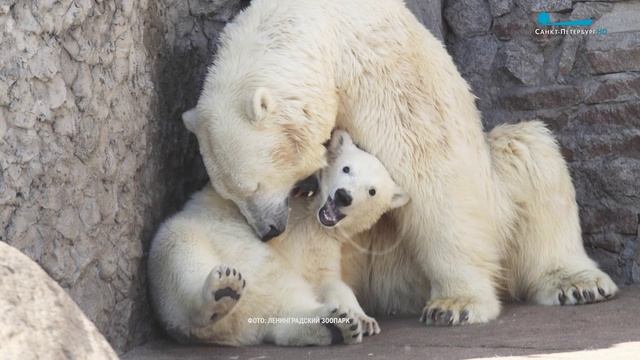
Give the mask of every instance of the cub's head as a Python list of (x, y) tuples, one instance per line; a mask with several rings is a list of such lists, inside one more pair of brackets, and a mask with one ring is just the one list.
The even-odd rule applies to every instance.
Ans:
[(409, 197), (393, 180), (381, 162), (375, 157), (357, 147), (346, 132), (337, 129), (333, 135), (329, 145), (329, 166), (322, 170), (320, 177), (320, 195), (324, 202), (317, 213), (318, 220), (324, 227), (339, 227), (348, 234), (353, 235), (371, 228), (385, 212), (404, 205), (409, 201)]
[(307, 177), (326, 165), (326, 150), (323, 144), (330, 136), (332, 124), (322, 124), (317, 119), (309, 120), (315, 112), (295, 96), (277, 93), (264, 88), (244, 89), (231, 88), (208, 82), (197, 107), (184, 113), (183, 120), (187, 128), (197, 135), (201, 153), (213, 187), (223, 197), (234, 202), (257, 234), (264, 242), (284, 232), (288, 219), (288, 196), (296, 182)]

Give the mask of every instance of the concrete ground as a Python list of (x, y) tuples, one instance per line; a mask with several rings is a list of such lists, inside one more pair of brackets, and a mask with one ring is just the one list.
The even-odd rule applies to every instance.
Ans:
[(498, 320), (486, 324), (447, 328), (426, 327), (418, 321), (417, 317), (378, 319), (383, 332), (376, 336), (364, 339), (363, 344), (322, 347), (288, 348), (267, 345), (241, 348), (202, 346), (182, 346), (167, 340), (158, 340), (139, 347), (124, 355), (123, 360), (147, 360), (182, 359), (186, 360), (215, 359), (237, 360), (298, 359), (466, 359), (514, 356), (518, 358), (547, 359), (635, 359), (640, 359), (640, 287), (624, 288), (618, 297), (610, 301), (592, 305), (557, 307), (548, 307), (517, 304), (507, 305)]

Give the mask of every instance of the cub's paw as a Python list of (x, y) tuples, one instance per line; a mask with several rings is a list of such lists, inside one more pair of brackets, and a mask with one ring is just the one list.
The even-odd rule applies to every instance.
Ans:
[(533, 299), (536, 303), (547, 305), (575, 305), (586, 304), (605, 301), (613, 297), (617, 293), (618, 288), (608, 275), (598, 269), (589, 269), (570, 273), (565, 270), (557, 270), (549, 273), (541, 279), (542, 284), (538, 285), (538, 291), (534, 294)]
[(420, 320), (428, 325), (445, 326), (479, 323), (484, 323), (494, 319), (498, 316), (500, 309), (499, 301), (491, 302), (481, 302), (472, 298), (461, 297), (459, 298), (438, 298), (429, 301), (424, 308)]
[(355, 315), (350, 311), (337, 308), (333, 308), (322, 320), (325, 327), (329, 330), (331, 338), (331, 344), (354, 344), (361, 343), (363, 335), (361, 324)]
[(203, 290), (203, 295), (205, 299), (205, 303), (211, 316), (211, 320), (215, 321), (228, 313), (236, 304), (239, 300), (243, 292), (246, 285), (246, 280), (242, 277), (241, 273), (234, 268), (222, 265), (212, 269), (205, 283)]

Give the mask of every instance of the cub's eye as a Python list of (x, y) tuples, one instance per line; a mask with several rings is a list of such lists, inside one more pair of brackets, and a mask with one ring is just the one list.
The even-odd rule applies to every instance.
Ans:
[(343, 167), (342, 171), (347, 174), (350, 172), (350, 168), (348, 166), (344, 166), (346, 167)]
[(376, 190), (373, 188), (372, 187), (369, 191), (369, 195), (371, 196), (375, 196), (376, 194)]

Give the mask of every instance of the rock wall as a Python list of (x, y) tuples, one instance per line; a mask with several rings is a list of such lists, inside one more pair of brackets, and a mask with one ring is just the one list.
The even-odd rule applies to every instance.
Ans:
[(0, 0), (0, 185), (0, 240), (18, 248), (41, 265), (71, 296), (117, 350), (122, 351), (147, 338), (153, 327), (146, 291), (144, 253), (159, 221), (178, 208), (188, 194), (205, 182), (206, 176), (197, 153), (195, 137), (189, 135), (182, 125), (179, 114), (194, 105), (220, 29), (246, 3), (242, 1), (191, 1), (75, 0), (46, 1), (34, 0)]
[[(445, 0), (443, 12), (447, 29), (446, 43), (460, 70), (472, 85), (488, 129), (499, 123), (538, 118), (546, 122), (557, 134), (576, 186), (585, 243), (593, 257), (620, 283), (640, 282), (639, 224), (640, 220), (640, 43), (640, 1), (604, 1), (600, 2), (561, 0)], [(601, 34), (537, 34), (541, 29), (585, 29), (589, 28), (541, 26), (537, 24), (537, 12), (550, 12), (552, 22), (590, 18), (596, 20), (591, 27)]]
[[(182, 126), (179, 114), (194, 105), (221, 28), (250, 0), (57, 0), (0, 0), (0, 219), (0, 240), (15, 246), (39, 263), (72, 297), (118, 351), (125, 350), (151, 336), (155, 328), (147, 299), (144, 256), (156, 225), (183, 203), (187, 195), (207, 181), (195, 140)], [(637, 250), (640, 164), (640, 33), (636, 20), (640, 15), (638, 2), (588, 2), (520, 0), (408, 0), (407, 5), (439, 37), (445, 39), (464, 76), (472, 83), (488, 127), (504, 121), (512, 122), (535, 117), (543, 119), (557, 131), (576, 182), (587, 245), (598, 260), (621, 282), (640, 281), (640, 254)], [(607, 27), (607, 36), (535, 36), (535, 11), (551, 11), (555, 21), (586, 16), (598, 18), (596, 27)]]

